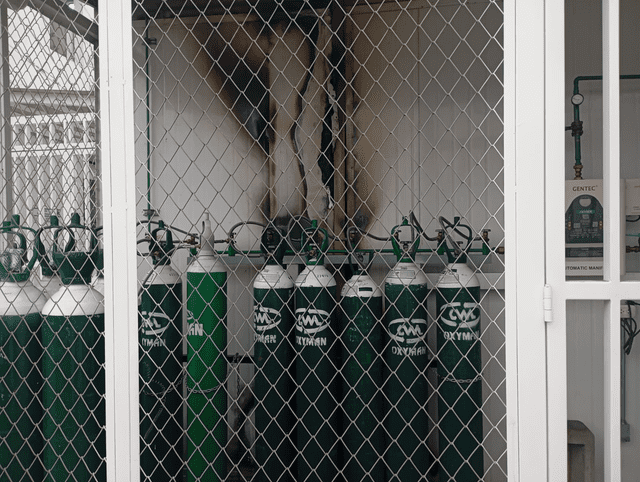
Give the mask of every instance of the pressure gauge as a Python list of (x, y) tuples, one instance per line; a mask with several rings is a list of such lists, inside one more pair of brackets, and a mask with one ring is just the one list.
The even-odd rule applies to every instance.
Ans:
[(574, 106), (578, 106), (582, 104), (584, 100), (584, 96), (578, 92), (571, 97), (571, 102)]

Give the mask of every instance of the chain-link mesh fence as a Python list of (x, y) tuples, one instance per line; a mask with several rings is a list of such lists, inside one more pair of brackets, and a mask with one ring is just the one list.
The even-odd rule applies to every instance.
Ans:
[[(204, 251), (195, 257), (176, 251), (171, 260), (175, 275), (163, 264), (156, 279), (185, 279), (174, 295), (175, 306), (159, 309), (168, 295), (149, 282), (140, 287), (176, 335), (153, 356), (142, 348), (142, 406), (143, 477), (187, 475), (188, 480), (425, 480), (503, 480), (505, 476), (505, 391), (502, 261), (493, 249), (502, 243), (502, 11), (500, 2), (269, 3), (166, 2), (161, 5), (137, 1), (134, 15), (139, 207), (154, 228), (159, 220), (190, 233), (200, 233), (207, 212), (213, 229), (199, 240), (215, 239), (216, 258)], [(153, 267), (141, 260), (140, 278)], [(173, 230), (173, 237), (190, 238)], [(168, 385), (176, 396), (169, 401)]]
[[(134, 0), (132, 21), (139, 239), (140, 480), (381, 481), (444, 480), (504, 480), (506, 476), (506, 414), (503, 264), (503, 14), (501, 1), (345, 2), (239, 2)], [(5, 98), (4, 168), (3, 214), (21, 213), (21, 223), (39, 232), (30, 235), (45, 273), (31, 276), (47, 293), (31, 297), (25, 312), (9, 297), (5, 319), (17, 314), (16, 328), (5, 320), (0, 341), (2, 480), (103, 480), (105, 476), (102, 300), (87, 284), (100, 261), (100, 180), (95, 29), (98, 11), (86, 3), (32, 2), (11, 2), (3, 32), (8, 42), (11, 103)], [(29, 261), (19, 235), (26, 230), (6, 223), (1, 271), (17, 293), (31, 293), (18, 280)], [(42, 322), (30, 322), (31, 313), (43, 313)]]
[(2, 178), (0, 209), (2, 215), (0, 267), (0, 317), (0, 481), (105, 479), (104, 305), (101, 292), (90, 285), (99, 285), (97, 270), (101, 264), (99, 235), (101, 222), (100, 175), (97, 127), (99, 123), (97, 103), (97, 11), (85, 2), (0, 1), (1, 96), (0, 94)]

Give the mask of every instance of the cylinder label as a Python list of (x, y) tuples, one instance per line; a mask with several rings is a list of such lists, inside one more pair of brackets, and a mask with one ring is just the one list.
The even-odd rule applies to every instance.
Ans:
[(390, 338), (400, 343), (411, 345), (415, 344), (424, 339), (427, 329), (427, 321), (423, 319), (418, 319), (401, 318), (390, 321), (388, 328)]
[(256, 304), (254, 311), (255, 340), (267, 344), (274, 344), (278, 342), (277, 333), (267, 333), (279, 326), (282, 320), (282, 316), (280, 311), (276, 309), (263, 306), (260, 304)]
[(170, 318), (164, 313), (159, 312), (151, 313), (144, 311), (140, 313), (142, 320), (142, 336), (140, 340), (142, 346), (152, 347), (153, 346), (167, 346), (163, 336), (169, 325)]
[(313, 335), (324, 330), (329, 327), (330, 317), (329, 313), (327, 311), (310, 308), (300, 308), (296, 310), (296, 330), (301, 332), (306, 335)]
[(477, 326), (480, 320), (480, 311), (476, 302), (464, 302), (457, 301), (453, 302), (447, 303), (441, 307), (441, 321), (448, 326), (455, 328), (474, 330)]
[(317, 334), (326, 330), (330, 324), (330, 315), (327, 311), (311, 308), (300, 308), (295, 311), (296, 317), (296, 330), (300, 333), (296, 335), (296, 344), (304, 346), (327, 346), (327, 338), (324, 336), (317, 336)]

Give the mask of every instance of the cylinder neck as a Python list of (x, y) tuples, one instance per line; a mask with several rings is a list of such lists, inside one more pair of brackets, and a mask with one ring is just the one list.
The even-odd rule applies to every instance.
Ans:
[(53, 253), (55, 263), (58, 268), (57, 271), (60, 276), (62, 283), (66, 285), (72, 285), (89, 284), (91, 280), (91, 276), (94, 269), (94, 260), (90, 253), (78, 251), (70, 251), (72, 252)]

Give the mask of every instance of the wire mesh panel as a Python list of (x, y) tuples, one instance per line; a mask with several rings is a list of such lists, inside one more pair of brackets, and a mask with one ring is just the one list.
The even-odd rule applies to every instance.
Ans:
[(101, 266), (100, 233), (101, 220), (99, 151), (96, 126), (98, 122), (96, 54), (97, 12), (85, 2), (0, 2), (1, 95), (0, 93), (2, 178), (0, 209), (3, 220), (0, 236), (0, 481), (46, 480), (105, 480), (104, 309), (98, 274)]
[[(139, 226), (139, 427), (141, 480), (376, 480), (504, 480), (506, 474), (504, 290), (503, 286), (502, 1), (350, 2), (238, 2), (133, 0), (133, 34), (136, 154)], [(0, 480), (105, 480), (103, 312), (100, 272), (101, 205), (96, 56), (97, 13), (92, 2), (0, 1), (2, 63), (2, 214), (0, 368)]]
[(140, 435), (142, 480), (465, 480), (504, 480), (506, 476), (506, 414), (503, 264), (503, 78), (502, 1), (349, 2), (159, 2), (136, 0), (133, 9), (140, 288)]

